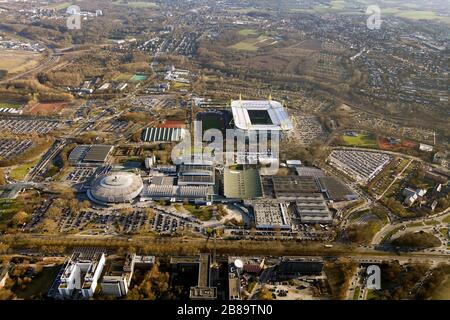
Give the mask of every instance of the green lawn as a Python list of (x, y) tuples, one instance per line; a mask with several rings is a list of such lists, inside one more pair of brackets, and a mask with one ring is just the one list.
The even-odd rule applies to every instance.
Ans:
[(367, 300), (376, 300), (378, 297), (375, 290), (368, 290), (367, 296)]
[(190, 212), (193, 215), (199, 219), (203, 221), (209, 221), (212, 217), (213, 210), (209, 207), (205, 207), (193, 205), (188, 204), (190, 205), (184, 205), (184, 208)]
[(71, 6), (71, 3), (69, 2), (63, 2), (61, 3), (48, 4), (50, 5), (46, 6), (50, 9), (54, 9), (58, 11), (66, 9), (70, 6)]
[(135, 8), (157, 8), (158, 6), (157, 4), (153, 2), (139, 1), (128, 1), (120, 0), (118, 1), (113, 1), (113, 4), (118, 5), (127, 5), (128, 7)]
[(421, 222), (415, 222), (405, 225), (408, 227), (406, 228), (411, 228), (423, 226), (423, 223)]
[(360, 292), (360, 287), (356, 287), (355, 290), (353, 298), (353, 300), (358, 300)]
[(245, 36), (249, 36), (256, 35), (258, 34), (256, 30), (252, 29), (243, 29), (239, 31), (239, 35)]
[(1, 200), (0, 201), (0, 222), (6, 221), (10, 220), (15, 213), (19, 210), (19, 208), (15, 200), (7, 200), (3, 199)]
[(33, 161), (34, 162), (24, 164), (12, 169), (11, 174), (10, 173), (11, 178), (17, 181), (22, 181), (30, 170), (35, 166), (37, 165), (40, 159), (39, 158)]
[(0, 101), (0, 108), (9, 108), (18, 109), (22, 107), (22, 104), (17, 102), (5, 101)]
[(256, 51), (262, 46), (268, 43), (266, 42), (273, 39), (263, 35), (258, 36), (260, 37), (254, 38), (250, 38), (239, 42), (229, 47), (229, 48), (241, 51)]
[(133, 76), (132, 74), (125, 73), (121, 73), (121, 74), (117, 76), (112, 80), (119, 82), (125, 82), (130, 80)]
[(357, 135), (359, 136), (350, 136), (343, 134), (342, 139), (345, 145), (357, 147), (370, 148), (374, 148), (374, 149), (378, 148), (377, 140), (375, 135), (374, 134), (366, 133), (361, 133)]

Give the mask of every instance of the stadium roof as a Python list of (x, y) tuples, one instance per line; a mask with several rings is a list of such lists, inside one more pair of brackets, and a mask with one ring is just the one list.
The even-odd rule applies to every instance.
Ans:
[(287, 131), (293, 130), (293, 126), (286, 111), (280, 103), (272, 100), (263, 100), (259, 101), (255, 100), (236, 100), (231, 102), (231, 106), (235, 125), (238, 128), (244, 130), (264, 130)]

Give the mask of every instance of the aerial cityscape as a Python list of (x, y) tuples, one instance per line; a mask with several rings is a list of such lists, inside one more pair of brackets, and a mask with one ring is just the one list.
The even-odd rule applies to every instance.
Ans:
[(0, 0), (0, 300), (43, 300), (47, 301), (106, 300), (113, 304), (119, 300), (186, 300), (186, 307), (177, 313), (210, 316), (214, 309), (188, 309), (200, 301), (228, 301), (228, 314), (271, 314), (271, 305), (235, 310), (232, 303), (305, 300), (450, 300), (450, 2), (446, 0), (76, 0)]

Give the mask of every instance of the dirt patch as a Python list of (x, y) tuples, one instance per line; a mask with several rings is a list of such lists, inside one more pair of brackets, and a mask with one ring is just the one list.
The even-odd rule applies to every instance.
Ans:
[(24, 113), (28, 114), (37, 115), (48, 115), (58, 113), (65, 108), (68, 104), (69, 103), (63, 102), (58, 102), (54, 103), (37, 103), (33, 105), (25, 107)]

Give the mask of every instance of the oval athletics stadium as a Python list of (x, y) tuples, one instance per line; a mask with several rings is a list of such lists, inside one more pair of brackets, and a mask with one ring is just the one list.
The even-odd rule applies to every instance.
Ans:
[(89, 199), (96, 203), (105, 205), (119, 203), (128, 203), (132, 201), (137, 197), (138, 197), (143, 189), (143, 182), (140, 176), (133, 173), (125, 172), (114, 172), (109, 174), (100, 176), (93, 181), (90, 188), (87, 193)]

